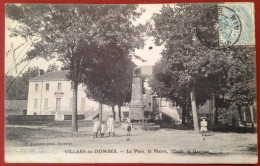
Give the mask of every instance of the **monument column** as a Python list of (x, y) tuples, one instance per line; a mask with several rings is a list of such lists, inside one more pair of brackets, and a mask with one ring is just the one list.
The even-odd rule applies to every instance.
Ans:
[(144, 110), (145, 106), (142, 100), (142, 80), (141, 69), (139, 68), (135, 68), (133, 72), (132, 90), (131, 101), (129, 105), (129, 115), (132, 120), (144, 120)]

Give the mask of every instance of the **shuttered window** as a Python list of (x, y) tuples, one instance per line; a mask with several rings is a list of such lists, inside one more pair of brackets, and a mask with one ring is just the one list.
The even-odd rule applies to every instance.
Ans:
[(35, 98), (34, 101), (34, 107), (32, 108), (37, 109), (38, 107), (38, 98)]
[(49, 83), (46, 83), (46, 88), (45, 88), (47, 92), (49, 89)]
[(45, 98), (44, 101), (44, 108), (48, 108), (48, 98)]

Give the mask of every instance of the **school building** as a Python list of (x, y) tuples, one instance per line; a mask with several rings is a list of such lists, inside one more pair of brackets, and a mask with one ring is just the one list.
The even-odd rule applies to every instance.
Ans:
[[(64, 117), (72, 114), (73, 90), (72, 82), (68, 80), (66, 76), (69, 73), (66, 69), (61, 71), (49, 72), (38, 76), (34, 78), (29, 79), (28, 101), (27, 108), (27, 115), (55, 115), (55, 120), (64, 120)], [(98, 102), (93, 101), (86, 97), (85, 91), (85, 87), (82, 83), (78, 87), (78, 99), (77, 103), (78, 115), (85, 115), (94, 116), (97, 114), (98, 106), (99, 106)]]

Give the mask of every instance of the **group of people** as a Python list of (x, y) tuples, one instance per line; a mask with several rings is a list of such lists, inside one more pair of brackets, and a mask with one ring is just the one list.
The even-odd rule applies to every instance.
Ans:
[[(115, 125), (113, 115), (109, 115), (109, 117), (107, 121), (107, 125), (106, 126), (104, 122), (100, 122), (98, 118), (96, 118), (92, 121), (94, 122), (93, 129), (94, 139), (98, 137), (98, 133), (100, 133), (102, 139), (105, 135), (105, 132), (107, 127), (107, 131), (110, 137), (111, 136), (115, 136)], [(127, 132), (127, 136), (130, 136), (130, 132), (132, 128), (131, 118), (127, 118), (126, 123)]]
[[(107, 128), (104, 122), (101, 122), (101, 124), (98, 118), (96, 118), (94, 119), (94, 123), (93, 128), (94, 138), (97, 138), (98, 136), (99, 131), (102, 139), (105, 135), (105, 133), (106, 127), (109, 135), (110, 136), (115, 136), (115, 125), (113, 115), (110, 115), (107, 121)], [(201, 128), (200, 130), (202, 134), (203, 138), (204, 141), (207, 133), (207, 123), (208, 123), (205, 119), (207, 118), (205, 117), (201, 117), (202, 121), (200, 123)], [(130, 118), (127, 118), (126, 123), (127, 136), (130, 136), (130, 133), (132, 129), (132, 125), (131, 120)]]

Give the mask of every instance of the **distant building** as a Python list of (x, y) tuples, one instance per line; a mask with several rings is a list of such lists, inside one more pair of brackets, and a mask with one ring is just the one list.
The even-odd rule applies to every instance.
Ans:
[[(180, 122), (181, 121), (180, 116), (181, 116), (180, 109), (176, 102), (166, 98), (160, 98), (155, 95), (152, 90), (150, 85), (150, 81), (152, 78), (152, 76), (153, 66), (139, 66), (135, 68), (140, 68), (141, 70), (142, 76), (144, 79), (144, 86), (145, 92), (142, 99), (144, 104), (146, 105), (145, 109), (145, 113), (146, 117), (151, 118), (158, 118), (163, 119), (163, 115), (165, 118), (165, 116), (171, 119), (176, 122)], [(155, 115), (157, 117), (152, 117)]]
[[(149, 84), (149, 83), (152, 78), (152, 76), (153, 66), (139, 66), (135, 68), (140, 68), (144, 81), (145, 94), (143, 94), (143, 103), (146, 105), (145, 110), (145, 114), (149, 116), (151, 113), (156, 115), (155, 119), (156, 118), (162, 119), (164, 120), (168, 119), (169, 121), (169, 118), (176, 122), (180, 122), (182, 119), (182, 110), (178, 105), (176, 102), (166, 98), (161, 98), (156, 95), (152, 90)], [(197, 110), (198, 117), (206, 117), (208, 122), (211, 122), (213, 125), (213, 122), (217, 115), (214, 112), (215, 103), (215, 99), (210, 99), (202, 105), (199, 106)], [(192, 111), (186, 112), (186, 116), (192, 117), (191, 112)], [(226, 98), (230, 98), (227, 96), (223, 97)]]
[(27, 114), (26, 110), (27, 108), (27, 100), (5, 100), (5, 116), (12, 115), (25, 115)]
[[(40, 75), (37, 77), (29, 79), (28, 101), (27, 108), (27, 115), (56, 115), (59, 120), (63, 120), (64, 115), (72, 115), (73, 89), (72, 82), (68, 80), (66, 76), (68, 73), (67, 69), (62, 71), (51, 72), (44, 74)], [(84, 90), (85, 88), (81, 83), (78, 87), (78, 99), (77, 103), (78, 111), (78, 115), (90, 114), (94, 112), (97, 112), (98, 108), (98, 103), (87, 98)]]

